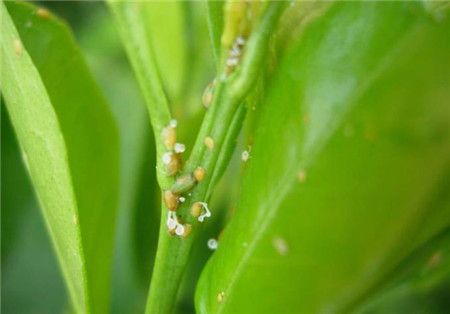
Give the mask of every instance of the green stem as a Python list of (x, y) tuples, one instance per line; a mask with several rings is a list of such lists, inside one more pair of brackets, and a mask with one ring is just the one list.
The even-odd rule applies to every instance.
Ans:
[(156, 146), (157, 158), (157, 176), (159, 185), (163, 189), (168, 189), (173, 183), (173, 177), (168, 176), (166, 172), (166, 168), (162, 162), (162, 156), (167, 150), (162, 140), (161, 135), (162, 130), (170, 124), (171, 118), (167, 97), (166, 97), (158, 70), (151, 44), (149, 35), (146, 30), (144, 18), (139, 3), (130, 2), (132, 3), (123, 2), (109, 1), (108, 3), (120, 34), (127, 53), (144, 97), (149, 114), (154, 133)]
[[(218, 180), (223, 168), (229, 161), (230, 152), (234, 146), (234, 138), (241, 128), (244, 114), (243, 101), (255, 82), (263, 61), (271, 34), (286, 4), (283, 0), (283, 2), (270, 2), (258, 26), (246, 44), (245, 55), (238, 69), (224, 80), (218, 79), (213, 101), (207, 112), (185, 171), (191, 172), (200, 165), (205, 171), (205, 179), (192, 189), (191, 194), (180, 207), (177, 212), (184, 222), (194, 227), (191, 235), (186, 238), (171, 237), (166, 230), (166, 214), (162, 214), (158, 247), (150, 290), (148, 295), (146, 313), (169, 313), (173, 308), (180, 283), (196, 233), (197, 220), (189, 214), (189, 208), (195, 203), (201, 201), (207, 202), (213, 185)], [(205, 148), (204, 139), (208, 136), (212, 137), (215, 144), (213, 149)]]

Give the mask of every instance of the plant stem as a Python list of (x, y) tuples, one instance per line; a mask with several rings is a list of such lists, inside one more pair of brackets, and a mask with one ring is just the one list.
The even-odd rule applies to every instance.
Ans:
[(128, 3), (124, 2), (108, 1), (109, 6), (113, 15), (132, 66), (137, 76), (138, 82), (144, 97), (149, 114), (155, 138), (157, 157), (157, 176), (159, 185), (163, 189), (167, 189), (173, 184), (174, 178), (167, 175), (166, 168), (162, 162), (162, 156), (167, 150), (162, 140), (161, 135), (162, 130), (169, 125), (172, 118), (170, 112), (167, 98), (164, 91), (150, 40), (149, 34), (147, 33), (144, 18), (139, 3)]
[[(274, 1), (269, 3), (260, 22), (246, 44), (245, 53), (240, 66), (224, 80), (219, 78), (217, 84), (213, 101), (207, 112), (189, 160), (184, 171), (189, 173), (199, 166), (205, 170), (205, 179), (192, 189), (191, 194), (180, 207), (177, 212), (184, 222), (194, 227), (191, 235), (186, 238), (171, 237), (166, 230), (166, 218), (164, 205), (161, 220), (159, 241), (151, 285), (147, 301), (146, 313), (170, 313), (173, 308), (180, 283), (196, 233), (197, 219), (189, 215), (189, 208), (195, 203), (201, 201), (208, 202), (213, 186), (218, 180), (231, 155), (235, 143), (234, 139), (241, 128), (244, 115), (243, 101), (256, 81), (258, 73), (264, 59), (270, 37), (284, 8), (287, 3)], [(204, 140), (208, 136), (214, 140), (214, 149), (205, 148)]]

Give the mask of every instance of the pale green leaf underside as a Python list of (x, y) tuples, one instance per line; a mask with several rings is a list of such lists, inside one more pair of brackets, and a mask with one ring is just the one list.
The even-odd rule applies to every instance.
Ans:
[[(10, 2), (6, 5), (11, 16), (2, 4), (2, 32), (1, 36), (2, 58), (2, 92), (46, 221), (69, 289), (73, 306), (77, 312), (104, 313), (109, 306), (110, 267), (118, 192), (118, 135), (112, 115), (88, 70), (82, 56), (66, 26), (55, 18), (40, 18), (36, 13), (37, 8), (28, 4)], [(15, 54), (13, 46), (14, 38), (22, 42), (22, 55)]]
[(450, 109), (448, 83), (450, 45), (447, 34), (448, 20), (437, 22), (424, 11), (420, 3), (336, 2), (313, 21), (283, 51), (263, 102), (250, 158), (243, 179), (239, 204), (235, 214), (223, 235), (218, 248), (202, 274), (196, 293), (196, 308), (201, 313), (265, 313), (288, 312), (307, 313), (350, 310), (371, 294), (386, 279), (386, 275), (411, 251), (448, 225), (449, 210), (443, 204), (441, 189), (450, 161)]

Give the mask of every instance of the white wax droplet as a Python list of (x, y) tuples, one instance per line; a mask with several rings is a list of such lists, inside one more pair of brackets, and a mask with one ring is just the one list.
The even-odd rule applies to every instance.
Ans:
[(209, 239), (207, 244), (209, 249), (213, 250), (217, 249), (218, 245), (218, 244), (217, 240), (212, 238), (213, 239)]
[(170, 163), (172, 157), (172, 153), (168, 152), (167, 152), (163, 154), (162, 159), (163, 163), (167, 165), (168, 164)]
[(178, 153), (183, 153), (185, 150), (185, 145), (180, 143), (176, 143), (174, 147), (175, 152)]
[(170, 218), (169, 218), (167, 222), (167, 227), (170, 229), (174, 229), (176, 226), (176, 221), (174, 219)]
[(176, 229), (175, 232), (176, 234), (180, 236), (181, 235), (184, 233), (184, 226), (180, 224), (179, 224)]

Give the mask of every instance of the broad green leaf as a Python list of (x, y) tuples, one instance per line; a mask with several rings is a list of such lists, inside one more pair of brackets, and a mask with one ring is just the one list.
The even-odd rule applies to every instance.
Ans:
[(254, 143), (242, 182), (240, 198), (236, 213), (226, 228), (216, 251), (203, 272), (196, 293), (196, 309), (200, 313), (284, 313), (347, 312), (371, 296), (386, 279), (388, 275), (406, 256), (432, 236), (449, 225), (450, 217), (446, 179), (450, 163), (450, 97), (449, 83), (450, 61), (449, 20), (444, 18), (436, 20), (426, 12), (420, 2), (335, 2), (317, 18), (310, 21), (285, 49), (279, 58), (263, 102), (254, 136)]
[(38, 14), (36, 7), (26, 4), (9, 2), (7, 6), (13, 21), (10, 17), (4, 5), (2, 5), (1, 62), (2, 90), (15, 131), (59, 259), (70, 294), (74, 309), (78, 312), (104, 313), (109, 307), (110, 268), (112, 253), (114, 225), (118, 193), (118, 140), (116, 126), (110, 111), (89, 72), (72, 36), (65, 25), (52, 16)]

